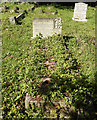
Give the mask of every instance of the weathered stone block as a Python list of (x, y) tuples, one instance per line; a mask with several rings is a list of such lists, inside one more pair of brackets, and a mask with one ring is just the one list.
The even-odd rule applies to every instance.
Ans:
[(55, 34), (60, 34), (61, 36), (62, 30), (62, 18), (60, 17), (56, 18), (34, 18), (33, 21), (33, 37), (36, 37), (36, 35), (39, 35), (40, 32), (43, 36), (44, 37), (51, 36)]

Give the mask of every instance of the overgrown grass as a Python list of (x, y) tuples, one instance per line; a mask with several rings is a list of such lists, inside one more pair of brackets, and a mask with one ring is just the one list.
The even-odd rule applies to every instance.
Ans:
[[(23, 24), (19, 25), (18, 24), (14, 25), (10, 24), (9, 19), (9, 17), (18, 15), (22, 12), (16, 13), (10, 13), (10, 9), (11, 10), (16, 6), (20, 8), (21, 9), (26, 9), (31, 8), (32, 4), (28, 3), (20, 4), (22, 3), (14, 3), (10, 2), (12, 3), (2, 3), (0, 6), (4, 4), (8, 6), (9, 8), (6, 12), (2, 13), (2, 39), (3, 45), (2, 62), (3, 84), (2, 82), (3, 88), (2, 90), (3, 94), (3, 106), (4, 110), (3, 114), (5, 115), (4, 119), (10, 119), (14, 117), (16, 120), (16, 118), (21, 119), (27, 118), (27, 117), (24, 111), (24, 101), (25, 93), (30, 91), (30, 95), (33, 90), (33, 97), (34, 95), (34, 90), (35, 90), (35, 94), (37, 92), (37, 88), (36, 88), (40, 78), (45, 77), (50, 77), (54, 78), (56, 76), (57, 79), (60, 80), (60, 77), (58, 79), (58, 75), (62, 77), (61, 79), (65, 79), (64, 78), (67, 74), (65, 70), (65, 74), (62, 70), (65, 68), (61, 65), (64, 63), (64, 55), (72, 54), (73, 59), (71, 59), (66, 63), (69, 68), (73, 65), (67, 64), (71, 62), (72, 63), (74, 59), (76, 59), (75, 66), (77, 66), (77, 62), (80, 67), (79, 71), (77, 81), (72, 81), (72, 85), (68, 83), (64, 83), (64, 86), (60, 86), (65, 89), (66, 87), (66, 91), (67, 93), (68, 89), (71, 94), (76, 94), (72, 96), (75, 97), (75, 101), (76, 101), (73, 105), (78, 109), (76, 102), (79, 102), (79, 92), (80, 90), (80, 94), (88, 94), (87, 96), (96, 104), (96, 100), (95, 89), (94, 90), (93, 86), (95, 83), (95, 14), (94, 7), (89, 6), (87, 12), (87, 16), (88, 22), (77, 22), (72, 20), (74, 9), (72, 7), (68, 9), (66, 6), (61, 6), (57, 4), (55, 5), (51, 4), (45, 5), (39, 5), (32, 11), (28, 11), (28, 14), (25, 15), (25, 18), (20, 21)], [(32, 40), (30, 39), (33, 35), (33, 25), (32, 27), (34, 17), (62, 17), (62, 32), (63, 38), (57, 37), (50, 38), (43, 40), (39, 38)], [(55, 73), (56, 74), (54, 77), (49, 73), (50, 71), (45, 68), (44, 69), (44, 64), (45, 60), (51, 60), (52, 57), (54, 57), (54, 60), (57, 61), (57, 69)], [(45, 11), (56, 11), (57, 9), (58, 14), (55, 15), (43, 13), (40, 12), (40, 8), (41, 9)], [(70, 70), (68, 74), (70, 80), (73, 76), (74, 78), (78, 75), (71, 70)], [(48, 52), (46, 57), (45, 53), (45, 49), (43, 52), (43, 49), (44, 45), (48, 45), (47, 51), (52, 50), (49, 54)], [(39, 80), (35, 82), (35, 89), (34, 88), (32, 91), (31, 79), (33, 81), (35, 79)], [(37, 52), (37, 49), (41, 49), (41, 54)], [(82, 100), (80, 100), (80, 104), (81, 104), (83, 99), (87, 98), (83, 96)], [(62, 49), (64, 45), (68, 48), (66, 49)], [(80, 84), (80, 80), (84, 83), (85, 81), (85, 86), (81, 82)], [(50, 41), (51, 39), (51, 44), (45, 41)], [(59, 87), (59, 83), (56, 82), (56, 83)], [(79, 105), (83, 108), (84, 106)], [(62, 44), (61, 44), (62, 41), (64, 41)], [(54, 81), (53, 79), (53, 83), (54, 85)], [(70, 103), (72, 102), (70, 99)], [(76, 87), (73, 86), (74, 84)], [(72, 86), (75, 88), (70, 87)], [(61, 89), (60, 92), (62, 93)], [(59, 41), (61, 38), (61, 41)], [(38, 47), (41, 46), (41, 48)], [(41, 71), (40, 69), (41, 66)]]

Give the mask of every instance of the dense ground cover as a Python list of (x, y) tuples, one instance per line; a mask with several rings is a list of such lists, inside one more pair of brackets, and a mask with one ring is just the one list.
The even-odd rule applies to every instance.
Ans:
[[(46, 101), (49, 100), (50, 102), (57, 98), (61, 97), (65, 99), (70, 105), (74, 106), (72, 113), (76, 113), (76, 110), (81, 109), (82, 112), (85, 111), (86, 116), (92, 119), (96, 111), (96, 107), (95, 108), (88, 103), (92, 102), (96, 106), (95, 82), (95, 14), (94, 7), (89, 6), (87, 12), (87, 16), (88, 22), (77, 22), (72, 20), (74, 8), (72, 7), (61, 6), (58, 4), (39, 5), (32, 11), (28, 11), (28, 14), (25, 15), (25, 18), (20, 21), (22, 25), (12, 25), (9, 21), (9, 17), (14, 15), (18, 16), (17, 15), (22, 12), (20, 10), (19, 13), (10, 13), (10, 9), (11, 10), (16, 6), (22, 9), (27, 9), (32, 7), (32, 4), (28, 3), (20, 4), (22, 3), (2, 3), (0, 6), (4, 4), (10, 8), (6, 12), (2, 13), (2, 40), (3, 44), (2, 49), (2, 75), (3, 83), (2, 81), (3, 109), (3, 113), (4, 119), (25, 119), (29, 117), (25, 112), (25, 107), (24, 103), (26, 92), (33, 96), (39, 95), (43, 97)], [(32, 21), (34, 17), (62, 17), (62, 36), (58, 36), (58, 35), (44, 39), (40, 36), (35, 39), (31, 40), (33, 28), (32, 27)], [(41, 78), (51, 78), (51, 80), (48, 84), (49, 87), (44, 88), (45, 92), (41, 90)], [(57, 11), (58, 13), (54, 15), (40, 12), (40, 8), (44, 11)], [(47, 61), (55, 63), (52, 69), (47, 67), (46, 64)], [(34, 116), (29, 116), (30, 117), (42, 117), (40, 114), (41, 111)], [(91, 114), (87, 109), (92, 110)], [(61, 108), (56, 108), (59, 109)]]

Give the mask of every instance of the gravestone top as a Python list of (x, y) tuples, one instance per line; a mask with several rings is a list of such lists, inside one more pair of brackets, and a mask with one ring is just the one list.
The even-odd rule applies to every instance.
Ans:
[(74, 15), (72, 19), (76, 21), (80, 21), (87, 22), (86, 16), (87, 8), (88, 4), (82, 3), (75, 3)]
[(44, 37), (52, 36), (54, 34), (60, 34), (61, 36), (62, 28), (62, 18), (60, 17), (56, 18), (34, 18), (33, 21), (33, 38), (37, 36), (35, 35), (39, 35), (40, 32), (43, 36)]

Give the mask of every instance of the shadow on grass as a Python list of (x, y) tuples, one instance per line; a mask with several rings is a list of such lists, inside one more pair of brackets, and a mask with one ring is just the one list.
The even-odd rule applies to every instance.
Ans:
[[(79, 100), (75, 101), (75, 106), (74, 104), (75, 110), (76, 111), (71, 111), (70, 114), (70, 120), (97, 120), (97, 85), (96, 81), (91, 85), (88, 81), (84, 81), (87, 79), (87, 75), (86, 78), (84, 75), (83, 78), (76, 83), (77, 85), (81, 80), (80, 86), (81, 86), (83, 87), (84, 85), (86, 89), (87, 87), (86, 92), (87, 93), (80, 93), (78, 90), (78, 94), (77, 97), (78, 95), (78, 99)], [(88, 90), (92, 93), (90, 94), (88, 94), (87, 88), (88, 89), (90, 89)], [(97, 77), (97, 73), (96, 72), (96, 76), (95, 78)], [(71, 85), (72, 87), (72, 82)]]
[(68, 37), (70, 36), (63, 36), (64, 42), (65, 47), (66, 45), (66, 49), (68, 49), (68, 44), (65, 42), (69, 42), (70, 39), (75, 38), (72, 36)]

